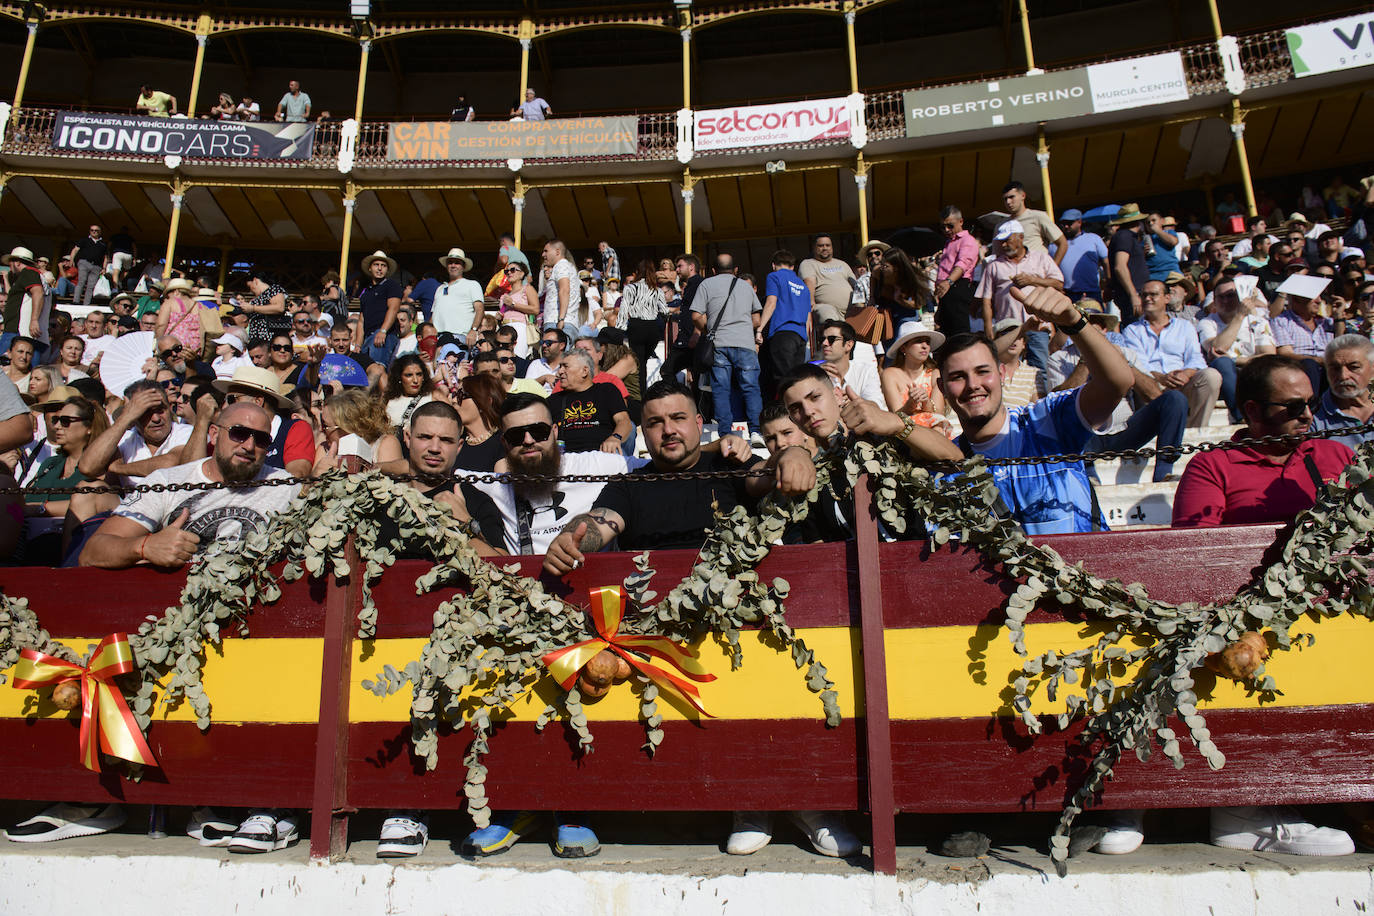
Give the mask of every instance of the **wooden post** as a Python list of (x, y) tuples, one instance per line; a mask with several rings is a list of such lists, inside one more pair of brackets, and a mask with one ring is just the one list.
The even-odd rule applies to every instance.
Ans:
[(340, 284), (346, 297), (348, 294), (347, 276), (353, 221), (353, 217), (358, 191), (357, 185), (350, 180), (346, 185), (343, 198), (344, 214), (340, 262)]
[(179, 178), (174, 178), (171, 196), (172, 211), (170, 219), (163, 277), (164, 283), (171, 278), (179, 226), (185, 193), (191, 185)]
[(847, 48), (850, 84), (850, 94), (859, 92), (857, 69), (856, 42), (855, 37), (855, 23), (856, 13), (854, 0), (845, 0), (843, 7), (843, 13), (846, 25)]
[(339, 858), (346, 852), (348, 816), (356, 811), (348, 805), (349, 705), (354, 620), (361, 595), (356, 585), (361, 562), (351, 535), (345, 546), (345, 555), (352, 574), (341, 581), (331, 575), (326, 585), (326, 613), (316, 751), (312, 799), (310, 857), (314, 859)]
[(17, 125), (30, 67), (31, 60), (39, 24), (39, 19), (29, 19), (26, 24), (27, 30), (27, 35), (14, 97), (10, 122)]
[(361, 125), (365, 94), (371, 39), (361, 39), (360, 44), (361, 52), (356, 97), (354, 118)]
[(208, 14), (202, 13), (197, 22), (195, 38), (197, 42), (197, 49), (189, 98), (186, 106), (185, 113), (188, 118), (194, 118), (202, 76), (207, 40), (214, 22)]
[(869, 239), (868, 229), (867, 196), (866, 189), (869, 169), (862, 152), (857, 152), (854, 175), (858, 197), (859, 231), (860, 244), (866, 244)]
[(1049, 170), (1050, 152), (1047, 142), (1043, 122), (1037, 128), (1037, 138), (1038, 142), (1036, 156), (1040, 171), (1043, 200), (1043, 209), (1049, 216), (1051, 220), (1055, 219)]
[(873, 867), (876, 872), (891, 875), (896, 873), (895, 800), (891, 735), (889, 719), (881, 572), (877, 521), (873, 514), (873, 503), (869, 476), (860, 475), (854, 487), (863, 676), (864, 680), (864, 726), (869, 804), (871, 822)]
[(1019, 6), (1021, 26), (1028, 73), (1036, 73), (1040, 72), (1036, 66), (1035, 62), (1026, 0), (1019, 0)]
[(1252, 181), (1244, 135), (1245, 128), (1244, 117), (1238, 100), (1233, 98), (1231, 102), (1231, 120), (1230, 127), (1233, 137), (1238, 166), (1240, 170), (1243, 189), (1245, 196), (1248, 216), (1255, 217), (1258, 213), (1256, 199)]

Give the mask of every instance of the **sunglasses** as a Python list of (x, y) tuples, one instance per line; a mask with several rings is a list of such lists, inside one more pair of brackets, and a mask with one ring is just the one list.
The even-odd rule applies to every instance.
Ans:
[(556, 339), (548, 339), (539, 341), (541, 347), (547, 346), (551, 346), (559, 343), (560, 341)]
[(49, 423), (58, 427), (65, 429), (74, 423), (85, 423), (86, 421), (79, 416), (61, 415), (50, 418)]
[(165, 390), (174, 389), (172, 388), (180, 389), (183, 383), (182, 379), (173, 378), (171, 379), (164, 380), (157, 383)]
[(821, 338), (821, 342), (828, 344), (834, 344), (843, 342), (844, 338), (840, 335), (828, 335)]
[(516, 360), (512, 357), (497, 357), (497, 361), (500, 363), (509, 363), (514, 364)]
[(308, 317), (295, 319), (295, 324), (302, 325), (308, 325), (314, 323), (314, 321)]
[(1261, 401), (1260, 404), (1271, 407), (1277, 407), (1281, 409), (1286, 419), (1298, 419), (1311, 410), (1315, 410), (1319, 400), (1314, 397), (1311, 401), (1300, 399), (1295, 399), (1283, 401)]
[(294, 349), (292, 345), (278, 345), (272, 344), (270, 349), (275, 352), (290, 352)]
[(226, 426), (222, 424), (215, 424), (225, 431), (231, 441), (240, 444), (245, 442), (251, 438), (256, 448), (264, 450), (269, 449), (272, 443), (271, 433), (242, 425)]
[(181, 354), (184, 348), (179, 344), (159, 353), (159, 358), (165, 360), (171, 356)]
[(517, 447), (524, 443), (527, 434), (536, 442), (543, 442), (548, 440), (554, 428), (550, 423), (540, 422), (511, 428), (502, 432), (502, 436), (507, 445), (511, 447)]
[(505, 268), (504, 273), (507, 274), (524, 274), (525, 272), (522, 268), (518, 267)]

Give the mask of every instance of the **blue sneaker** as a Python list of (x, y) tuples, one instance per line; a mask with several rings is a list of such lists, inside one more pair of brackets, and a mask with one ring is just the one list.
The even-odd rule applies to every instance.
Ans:
[(465, 838), (460, 847), (460, 854), (464, 856), (477, 857), (485, 857), (500, 854), (508, 850), (537, 826), (537, 816), (531, 812), (508, 813), (493, 815), (492, 823), (487, 827), (473, 831)]
[(572, 823), (557, 823), (555, 831), (554, 854), (561, 858), (582, 858), (596, 856), (600, 850), (600, 844), (595, 834), (590, 828)]

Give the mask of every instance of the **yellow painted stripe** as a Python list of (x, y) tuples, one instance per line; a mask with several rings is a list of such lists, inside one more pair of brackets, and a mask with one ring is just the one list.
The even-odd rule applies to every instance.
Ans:
[[(890, 629), (886, 635), (890, 714), (893, 719), (972, 718), (1011, 714), (1007, 702), (1020, 665), (1004, 632), (990, 626)], [(318, 715), (321, 639), (227, 639), (221, 652), (210, 652), (203, 672), (215, 719), (222, 722), (315, 723)], [(700, 647), (703, 663), (718, 679), (700, 687), (706, 709), (722, 719), (819, 719), (822, 707), (787, 654), (767, 645), (761, 633), (743, 633), (744, 664), (732, 673), (725, 645), (710, 640)], [(1268, 666), (1284, 692), (1273, 705), (1284, 707), (1374, 703), (1374, 687), (1357, 675), (1374, 652), (1374, 621), (1347, 617), (1300, 625), (1294, 632), (1315, 632), (1318, 643), (1308, 650), (1275, 653)], [(424, 638), (376, 640), (363, 660), (364, 643), (356, 644), (350, 702), (354, 722), (407, 722), (410, 690), (380, 699), (360, 685), (390, 664), (399, 669), (420, 656)], [(862, 708), (862, 679), (855, 680), (859, 667), (859, 632), (845, 628), (807, 628), (798, 631), (837, 684), (840, 708), (847, 718)], [(1099, 628), (1070, 622), (1028, 626), (1026, 639), (1029, 651), (1071, 650), (1096, 640)], [(602, 701), (586, 706), (590, 720), (629, 721), (638, 718), (638, 700), (630, 685), (617, 685)], [(1221, 680), (1201, 705), (1213, 709), (1258, 708), (1258, 701), (1237, 684)], [(544, 678), (515, 705), (514, 719), (532, 722), (557, 692), (550, 679)], [(34, 693), (0, 688), (0, 719), (23, 717)], [(1065, 687), (1058, 703), (1051, 703), (1038, 691), (1032, 708), (1039, 713), (1060, 712), (1066, 694), (1082, 687)], [(672, 702), (660, 701), (659, 710), (669, 721), (693, 718)], [(170, 721), (194, 721), (189, 707), (158, 714)], [(65, 641), (82, 651), (97, 639)], [(1129, 673), (1117, 669), (1112, 676), (1119, 683), (1128, 683)], [(44, 704), (44, 715), (66, 715)]]

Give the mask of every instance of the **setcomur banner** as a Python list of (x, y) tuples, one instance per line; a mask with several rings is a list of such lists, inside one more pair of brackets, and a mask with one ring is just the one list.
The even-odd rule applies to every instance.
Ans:
[(556, 119), (536, 121), (450, 122), (394, 122), (389, 127), (387, 158), (392, 161), (444, 161), (558, 158), (593, 156), (634, 155), (638, 146), (638, 119), (634, 115), (598, 118)]
[(843, 97), (697, 111), (694, 116), (694, 149), (698, 151), (765, 146), (844, 138), (851, 136), (847, 102)]
[(220, 159), (310, 159), (316, 126), (312, 123), (240, 122), (73, 112), (58, 112), (54, 128), (51, 148), (62, 151)]

